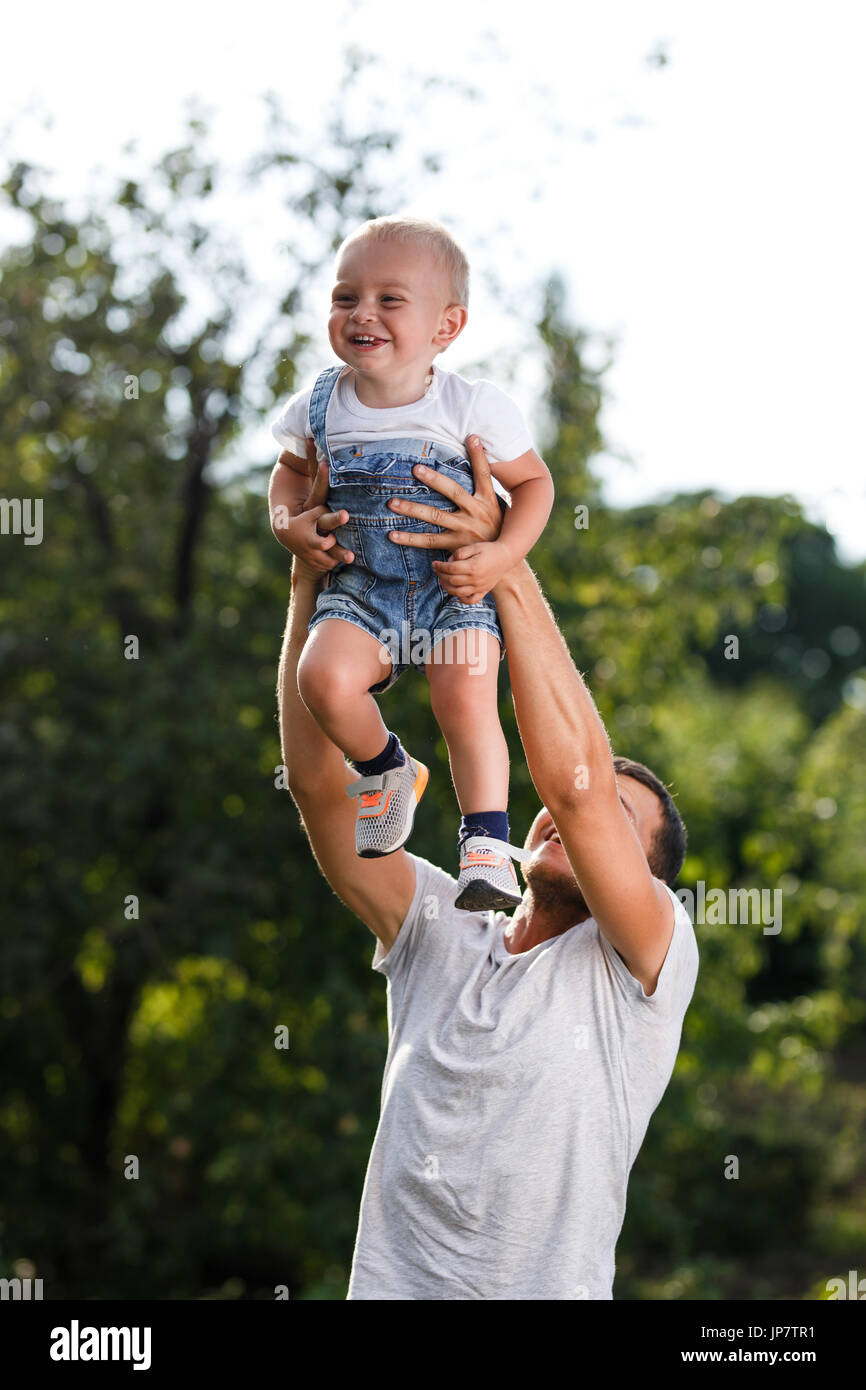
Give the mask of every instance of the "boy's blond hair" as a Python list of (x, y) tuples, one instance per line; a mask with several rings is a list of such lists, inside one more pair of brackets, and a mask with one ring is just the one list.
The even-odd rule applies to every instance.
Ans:
[(373, 238), (384, 241), (391, 240), (405, 244), (414, 242), (435, 256), (449, 277), (451, 289), (451, 302), (468, 307), (470, 268), (466, 255), (446, 227), (435, 221), (409, 216), (388, 215), (369, 220), (345, 238), (337, 250), (336, 262), (348, 245), (362, 238)]

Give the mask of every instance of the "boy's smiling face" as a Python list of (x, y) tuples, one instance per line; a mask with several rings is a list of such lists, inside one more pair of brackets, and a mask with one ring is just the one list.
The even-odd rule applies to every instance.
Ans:
[[(447, 271), (429, 251), (417, 244), (406, 244), (365, 237), (347, 245), (337, 265), (329, 321), (329, 338), (336, 355), (362, 375), (374, 379), (423, 377), (436, 355), (458, 336), (467, 319), (466, 307), (451, 303), (451, 288)], [(368, 347), (354, 340), (371, 336), (375, 341)]]

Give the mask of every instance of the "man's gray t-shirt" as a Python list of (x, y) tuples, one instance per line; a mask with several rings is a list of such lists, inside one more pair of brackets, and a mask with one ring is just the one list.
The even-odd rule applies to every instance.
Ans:
[(389, 952), (377, 942), (372, 966), (387, 977), (388, 1049), (382, 1087), (381, 1113), (365, 1179), (348, 1298), (355, 1300), (611, 1300), (615, 1245), (624, 1217), (628, 1175), (654, 1111), (670, 1080), (697, 972), (698, 952), (692, 923), (673, 891), (674, 931), (654, 994), (648, 996), (591, 918), (517, 956), (509, 954), (503, 941), (507, 915), (457, 911), (455, 879), (422, 858), (413, 855), (417, 879), (411, 907)]

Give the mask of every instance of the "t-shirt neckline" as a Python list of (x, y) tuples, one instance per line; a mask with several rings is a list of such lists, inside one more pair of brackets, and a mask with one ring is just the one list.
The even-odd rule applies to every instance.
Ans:
[(370, 407), (361, 402), (356, 393), (353, 370), (347, 365), (342, 377), (343, 395), (343, 404), (350, 414), (368, 418), (379, 417), (424, 406), (439, 395), (441, 369), (433, 362), (432, 367), (433, 379), (421, 398), (413, 402), (393, 407)]
[(508, 960), (517, 960), (533, 956), (533, 953), (550, 946), (569, 934), (565, 932), (537, 943), (526, 951), (511, 953), (504, 942), (505, 931), (511, 920), (510, 916), (503, 913), (497, 913), (494, 917), (495, 936), (494, 941), (494, 952), (497, 962)]

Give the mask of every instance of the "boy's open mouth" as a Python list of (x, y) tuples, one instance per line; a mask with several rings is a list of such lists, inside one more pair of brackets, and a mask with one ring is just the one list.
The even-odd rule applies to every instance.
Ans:
[(389, 341), (369, 335), (353, 335), (349, 340), (353, 346), (360, 350), (370, 350), (379, 346)]

